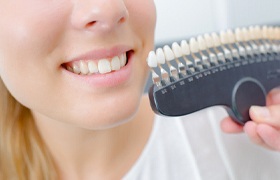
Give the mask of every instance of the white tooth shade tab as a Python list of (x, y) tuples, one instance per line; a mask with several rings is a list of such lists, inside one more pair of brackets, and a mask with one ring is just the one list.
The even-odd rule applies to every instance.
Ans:
[(263, 26), (262, 29), (262, 38), (267, 39), (268, 39), (269, 35), (268, 34), (268, 27), (267, 26)]
[(116, 57), (112, 58), (111, 63), (111, 69), (114, 70), (119, 70), (121, 67), (120, 61), (119, 57), (115, 56)]
[(201, 50), (206, 50), (206, 43), (203, 37), (202, 36), (198, 36), (197, 39), (200, 51)]
[(177, 42), (174, 42), (172, 45), (172, 49), (174, 54), (176, 58), (179, 58), (183, 56), (182, 49)]
[(148, 56), (147, 61), (149, 67), (153, 68), (157, 67), (157, 59), (156, 55), (154, 51), (150, 51)]
[(221, 44), (220, 38), (219, 37), (216, 33), (212, 33), (211, 35), (213, 39), (214, 45), (216, 47), (220, 46)]
[(110, 61), (106, 59), (103, 59), (98, 61), (98, 65), (99, 73), (103, 74), (111, 72), (111, 66)]
[(227, 33), (229, 43), (233, 43), (237, 40), (235, 40), (235, 36), (231, 29), (228, 29), (226, 33)]
[(94, 73), (98, 73), (99, 71), (97, 66), (95, 62), (91, 61), (88, 62), (88, 67), (89, 71), (91, 74)]
[(241, 42), (244, 41), (242, 30), (240, 28), (236, 28), (235, 31), (235, 37), (237, 41), (237, 42)]
[(277, 28), (276, 27), (272, 27), (273, 35), (273, 39), (276, 40), (277, 38)]
[(274, 27), (274, 30), (275, 40), (278, 40), (278, 27)]
[(246, 41), (253, 40), (254, 36), (250, 34), (248, 29), (247, 28), (243, 28), (241, 29), (243, 40)]
[(163, 48), (164, 53), (165, 55), (166, 61), (170, 61), (176, 58), (175, 57), (175, 56), (173, 52), (169, 46), (167, 45), (166, 44)]
[(261, 26), (255, 26), (254, 28), (255, 34), (257, 39), (262, 39), (262, 31), (260, 27)]
[(252, 26), (250, 26), (249, 29), (249, 34), (248, 32), (249, 36), (250, 34), (251, 40), (256, 40), (257, 38), (256, 32), (254, 27)]
[(229, 43), (228, 37), (225, 31), (220, 31), (220, 40), (222, 44), (226, 44)]
[(268, 38), (272, 40), (273, 39), (275, 38), (274, 28), (270, 26), (268, 28)]
[(199, 52), (199, 48), (198, 43), (195, 38), (191, 38), (190, 41), (190, 49), (192, 53), (198, 53)]
[(273, 30), (274, 40), (277, 40), (278, 38), (278, 36), (277, 27), (274, 27)]
[(213, 38), (208, 34), (206, 34), (208, 33), (204, 34), (204, 38), (206, 43), (206, 46), (209, 48), (213, 48), (214, 46)]
[(186, 40), (182, 40), (180, 46), (181, 44), (182, 53), (185, 55), (190, 55), (190, 48)]
[(165, 57), (164, 52), (162, 48), (158, 48), (156, 51), (156, 55), (157, 63), (160, 64), (165, 64)]
[(275, 28), (275, 32), (276, 40), (279, 40), (280, 38), (280, 28), (276, 27)]
[(275, 28), (276, 30), (275, 29), (276, 33), (277, 40), (280, 40), (280, 28), (278, 27)]

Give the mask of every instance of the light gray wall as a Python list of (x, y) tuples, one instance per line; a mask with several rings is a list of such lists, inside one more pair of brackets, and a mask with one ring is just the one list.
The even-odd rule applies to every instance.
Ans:
[(230, 26), (237, 26), (251, 24), (255, 24), (276, 23), (280, 23), (280, 0), (228, 0), (228, 1), (227, 7), (228, 11), (228, 21)]
[(217, 31), (228, 28), (258, 24), (280, 23), (280, 0), (155, 0), (157, 9), (158, 18), (156, 32), (156, 43), (160, 43), (170, 41), (180, 40), (187, 37), (208, 32)]

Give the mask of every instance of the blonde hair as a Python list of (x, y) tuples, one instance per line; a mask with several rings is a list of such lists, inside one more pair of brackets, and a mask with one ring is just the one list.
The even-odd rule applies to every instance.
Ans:
[(0, 179), (33, 180), (50, 180), (57, 179), (57, 174), (53, 163), (51, 157), (38, 132), (32, 116), (30, 110), (19, 103), (9, 92), (5, 86), (2, 80), (0, 78), (0, 92), (1, 96), (0, 103)]

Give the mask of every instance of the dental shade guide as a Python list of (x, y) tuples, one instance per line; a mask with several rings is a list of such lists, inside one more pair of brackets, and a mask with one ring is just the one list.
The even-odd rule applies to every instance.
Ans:
[[(272, 89), (280, 85), (280, 27), (254, 26), (247, 28), (236, 28), (233, 32), (232, 30), (222, 31), (219, 33), (205, 34), (196, 38), (191, 38), (189, 41), (183, 40), (180, 45), (176, 42), (172, 44), (172, 48), (166, 45), (162, 48), (158, 48), (156, 52), (151, 51), (147, 59), (148, 64), (151, 68), (153, 84), (150, 88), (149, 95), (151, 106), (155, 113), (167, 116), (181, 116), (189, 114), (211, 106), (220, 105), (224, 107), (232, 118), (238, 123), (243, 125), (250, 120), (249, 113), (250, 106), (255, 105), (265, 106), (266, 100), (266, 95)], [(165, 64), (167, 64), (168, 70), (165, 70)]]

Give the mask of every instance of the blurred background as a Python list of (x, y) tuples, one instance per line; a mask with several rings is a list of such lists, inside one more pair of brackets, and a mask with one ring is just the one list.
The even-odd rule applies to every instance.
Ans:
[(218, 31), (229, 28), (242, 27), (251, 25), (262, 24), (280, 24), (280, 0), (154, 0), (157, 8), (157, 22), (156, 35), (155, 39), (157, 44), (163, 44), (170, 41), (182, 40), (191, 36), (201, 34), (208, 32)]

